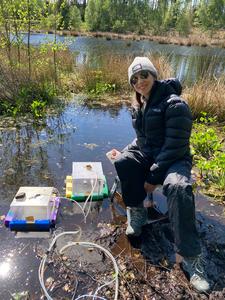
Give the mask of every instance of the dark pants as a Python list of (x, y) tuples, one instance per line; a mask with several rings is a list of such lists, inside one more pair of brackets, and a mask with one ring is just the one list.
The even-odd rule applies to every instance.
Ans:
[[(184, 160), (180, 160), (171, 165), (164, 176), (162, 176), (162, 181), (158, 183), (163, 185), (163, 194), (167, 197), (169, 218), (174, 233), (176, 252), (183, 256), (188, 257), (196, 256), (201, 253), (201, 250), (195, 222), (195, 209), (194, 196), (192, 190), (192, 186), (190, 182), (191, 172), (191, 166), (190, 162)], [(140, 151), (130, 150), (122, 153), (121, 158), (115, 162), (115, 167), (121, 182), (122, 195), (126, 206), (135, 207), (142, 206), (146, 193), (144, 189), (144, 183), (153, 161), (141, 155)]]

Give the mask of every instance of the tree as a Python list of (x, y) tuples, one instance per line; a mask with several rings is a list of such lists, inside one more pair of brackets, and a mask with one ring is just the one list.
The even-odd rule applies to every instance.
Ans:
[(81, 17), (80, 12), (76, 5), (74, 5), (70, 7), (69, 14), (69, 29), (73, 29), (78, 30), (80, 29), (81, 21)]
[(10, 64), (12, 63), (11, 51), (12, 51), (11, 32), (11, 22), (10, 20), (11, 16), (12, 8), (7, 0), (0, 0), (0, 27), (2, 27), (1, 46), (4, 48), (6, 48), (7, 54)]
[(205, 0), (201, 0), (199, 5), (196, 11), (196, 14), (198, 22), (203, 28), (208, 29), (216, 29), (225, 28), (225, 0), (208, 0), (210, 1)]
[(157, 34), (162, 32), (163, 30), (163, 24), (165, 19), (166, 13), (168, 9), (169, 4), (167, 0), (163, 0), (159, 1), (153, 2), (149, 9), (149, 14), (148, 18), (149, 18), (148, 26), (149, 28), (152, 32)]
[(180, 33), (178, 34), (186, 36), (190, 33), (192, 25), (192, 15), (189, 9), (183, 9), (181, 13), (180, 14), (177, 19), (175, 29)]
[(98, 7), (98, 0), (89, 0), (88, 3), (85, 13), (85, 19), (90, 30), (98, 30), (99, 28), (99, 24)]
[(181, 0), (177, 0), (173, 2), (172, 1), (166, 13), (164, 23), (163, 25), (165, 30), (172, 29), (170, 28), (175, 28), (178, 17), (180, 15), (181, 9)]

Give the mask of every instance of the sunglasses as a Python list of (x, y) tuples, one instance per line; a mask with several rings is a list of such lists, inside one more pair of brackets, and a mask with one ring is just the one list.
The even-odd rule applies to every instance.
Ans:
[(131, 84), (134, 85), (136, 85), (138, 81), (138, 77), (139, 78), (143, 80), (147, 79), (149, 75), (149, 72), (147, 71), (140, 71), (142, 72), (138, 73), (138, 75), (133, 76), (131, 80)]

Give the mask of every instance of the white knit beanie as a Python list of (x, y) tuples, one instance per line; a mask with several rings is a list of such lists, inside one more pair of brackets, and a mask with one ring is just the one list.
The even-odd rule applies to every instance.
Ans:
[(149, 71), (154, 78), (157, 79), (158, 73), (155, 67), (151, 61), (150, 61), (148, 57), (135, 57), (135, 58), (131, 65), (129, 66), (128, 71), (128, 76), (129, 82), (131, 85), (131, 80), (132, 76), (133, 76), (137, 73), (143, 70), (148, 71)]

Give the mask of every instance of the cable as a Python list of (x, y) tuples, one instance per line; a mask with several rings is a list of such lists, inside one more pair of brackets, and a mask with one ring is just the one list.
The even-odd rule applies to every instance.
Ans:
[[(101, 300), (107, 300), (106, 298), (96, 295), (102, 288), (115, 282), (115, 295), (114, 300), (118, 300), (118, 291), (119, 287), (118, 278), (119, 270), (115, 259), (109, 251), (103, 247), (94, 243), (88, 242), (71, 242), (60, 249), (59, 252), (60, 254), (68, 248), (74, 246), (80, 245), (86, 247), (94, 247), (99, 249), (105, 253), (111, 260), (113, 262), (115, 273), (113, 280), (106, 282), (102, 285), (95, 291), (94, 295), (82, 295), (75, 299), (74, 299), (75, 294), (72, 299), (76, 300), (81, 299), (85, 297), (89, 297), (96, 300), (100, 299)], [(79, 233), (79, 240), (81, 236), (81, 227), (79, 230), (75, 231), (63, 232), (55, 236), (52, 241), (46, 253), (41, 261), (38, 272), (39, 281), (42, 288), (47, 299), (48, 300), (53, 300), (53, 298), (49, 295), (44, 282), (44, 276), (45, 266), (48, 255), (54, 246), (58, 238), (64, 235), (77, 234)], [(84, 221), (86, 224), (86, 220), (91, 208), (94, 190), (95, 190), (98, 180), (98, 175), (96, 172), (92, 172), (95, 174), (95, 179), (94, 183), (92, 178), (91, 181), (91, 185), (92, 189), (84, 203), (83, 208), (77, 201), (73, 201), (80, 209), (84, 217)], [(71, 200), (70, 198), (62, 197), (58, 197), (59, 200)], [(84, 212), (89, 201), (89, 206), (86, 213)], [(52, 209), (52, 213), (55, 208), (55, 200)], [(58, 189), (57, 192), (59, 194)]]
[(86, 223), (86, 221), (88, 214), (89, 214), (92, 202), (92, 201), (94, 190), (97, 184), (98, 176), (96, 172), (93, 172), (95, 176), (95, 181), (93, 185), (93, 179), (91, 179), (91, 183), (92, 187), (91, 191), (88, 196), (84, 203), (83, 208), (83, 212), (85, 209), (87, 204), (90, 198), (89, 206), (86, 215), (84, 211), (85, 216), (84, 222)]
[[(118, 282), (118, 278), (119, 270), (115, 259), (111, 253), (108, 250), (101, 246), (97, 244), (90, 242), (73, 242), (71, 243), (70, 243), (61, 248), (60, 253), (61, 253), (67, 249), (68, 248), (72, 246), (82, 245), (88, 247), (93, 247), (97, 248), (101, 250), (112, 260), (114, 267), (115, 273), (115, 277), (114, 279), (110, 281), (105, 283), (97, 289), (94, 295), (96, 297), (99, 290), (103, 288), (104, 286), (112, 284), (115, 280), (115, 295), (114, 299), (117, 300), (118, 296), (118, 287), (119, 289)], [(75, 300), (77, 300), (76, 298)]]
[[(87, 198), (84, 203), (83, 207), (75, 200), (73, 200), (73, 204), (74, 202), (80, 209), (84, 217), (84, 223), (86, 223), (87, 217), (90, 211), (93, 197), (93, 194), (98, 181), (98, 177), (97, 173), (93, 171), (93, 172), (95, 176), (94, 182), (93, 184), (93, 179), (91, 179), (91, 184), (92, 188), (91, 191), (87, 197)], [(63, 197), (59, 197), (59, 199), (66, 200), (70, 200), (71, 202), (71, 198)], [(89, 200), (90, 198), (89, 206), (86, 213), (85, 214), (85, 209)]]
[(84, 217), (84, 221), (86, 217), (84, 210), (80, 204), (78, 204), (80, 203), (74, 200), (71, 200), (71, 198), (63, 197), (59, 197), (60, 199), (65, 200), (69, 200), (71, 203), (71, 201), (77, 205), (80, 209)]
[(77, 298), (73, 300), (78, 300), (83, 298), (86, 297), (90, 297), (95, 300), (95, 299), (98, 300), (98, 299), (103, 300), (107, 300), (107, 299), (100, 296), (90, 295), (82, 295)]
[[(115, 282), (115, 295), (114, 300), (117, 300), (118, 298), (119, 281), (118, 280), (119, 269), (116, 262), (115, 258), (113, 256), (108, 250), (101, 246), (97, 244), (90, 242), (72, 242), (60, 248), (59, 253), (61, 254), (68, 248), (74, 246), (78, 246), (78, 245), (86, 247), (93, 247), (99, 249), (105, 253), (111, 260), (113, 264), (115, 273), (113, 280), (106, 282), (102, 285), (98, 287), (94, 294), (95, 295), (84, 295), (80, 296), (74, 300), (82, 299), (84, 297), (92, 297), (90, 298), (95, 299), (108, 300), (103, 297), (97, 296), (97, 294), (102, 288)], [(49, 295), (44, 283), (44, 276), (45, 266), (48, 254), (49, 254), (56, 242), (58, 238), (64, 235), (68, 235), (81, 233), (80, 229), (77, 231), (70, 231), (61, 233), (54, 237), (46, 253), (41, 261), (38, 272), (39, 281), (42, 288), (47, 299), (48, 300), (53, 300), (53, 298)]]
[(49, 295), (46, 289), (44, 282), (44, 268), (47, 258), (48, 254), (52, 249), (56, 242), (58, 238), (64, 235), (68, 235), (81, 233), (80, 232), (80, 230), (76, 231), (72, 231), (64, 232), (59, 234), (55, 237), (54, 238), (51, 243), (46, 253), (41, 261), (38, 272), (39, 281), (42, 288), (46, 297), (47, 297), (47, 300), (53, 300)]

